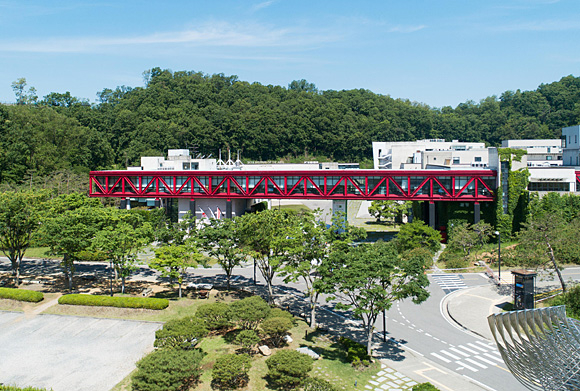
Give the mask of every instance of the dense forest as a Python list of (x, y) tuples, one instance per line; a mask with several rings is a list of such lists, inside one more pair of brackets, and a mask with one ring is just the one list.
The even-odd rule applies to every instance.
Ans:
[(97, 169), (124, 168), (128, 165), (138, 165), (141, 155), (163, 155), (170, 148), (191, 148), (203, 154), (216, 156), (219, 149), (240, 150), (245, 160), (263, 160), (328, 158), (338, 161), (369, 161), (372, 157), (372, 141), (398, 141), (431, 138), (459, 139), (463, 141), (482, 141), (495, 147), (505, 139), (534, 138), (560, 138), (560, 128), (580, 123), (580, 77), (567, 76), (556, 82), (541, 85), (534, 91), (509, 91), (483, 99), (478, 103), (469, 101), (453, 107), (434, 108), (424, 104), (393, 98), (366, 90), (318, 91), (315, 85), (304, 80), (292, 82), (286, 87), (240, 81), (237, 77), (220, 74), (209, 75), (199, 72), (175, 72), (155, 68), (145, 73), (145, 87), (107, 88), (98, 93), (98, 103), (93, 104), (65, 93), (54, 92), (40, 99), (36, 97), (34, 88), (26, 89), (25, 79), (20, 79), (12, 85), (16, 95), (16, 105), (0, 105), (0, 183), (17, 183), (32, 177), (44, 178), (57, 172), (82, 173)]

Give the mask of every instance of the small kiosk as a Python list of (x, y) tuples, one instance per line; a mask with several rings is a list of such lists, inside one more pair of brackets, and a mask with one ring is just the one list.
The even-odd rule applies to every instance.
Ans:
[(534, 309), (535, 278), (537, 273), (532, 271), (522, 270), (515, 270), (511, 272), (514, 278), (514, 310)]

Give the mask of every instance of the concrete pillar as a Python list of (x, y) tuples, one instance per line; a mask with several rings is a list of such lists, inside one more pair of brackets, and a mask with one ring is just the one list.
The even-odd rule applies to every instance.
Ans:
[(430, 227), (435, 229), (435, 203), (433, 202), (429, 202), (429, 225)]
[(121, 198), (119, 209), (126, 209), (127, 205), (127, 201), (126, 198)]
[(231, 219), (232, 217), (232, 202), (229, 198), (226, 202), (226, 218)]
[(161, 200), (158, 198), (156, 198), (154, 204), (154, 205), (156, 208), (160, 208), (161, 206)]
[(131, 201), (128, 197), (126, 200), (126, 209), (129, 210), (131, 209)]
[(474, 205), (474, 224), (476, 224), (480, 222), (480, 204), (477, 202), (475, 202)]
[(189, 210), (191, 214), (192, 217), (195, 217), (196, 215), (196, 203), (195, 199), (190, 199), (189, 204)]

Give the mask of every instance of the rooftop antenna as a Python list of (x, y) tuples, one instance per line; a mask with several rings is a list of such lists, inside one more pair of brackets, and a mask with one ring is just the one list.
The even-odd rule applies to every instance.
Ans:
[(225, 169), (225, 164), (223, 160), (222, 159), (221, 149), (219, 149), (219, 158), (217, 162), (217, 166), (218, 170), (223, 169)]

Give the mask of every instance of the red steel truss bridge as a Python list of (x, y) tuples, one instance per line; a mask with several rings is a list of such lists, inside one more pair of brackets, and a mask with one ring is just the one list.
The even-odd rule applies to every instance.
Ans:
[(271, 199), (319, 199), (404, 200), (480, 202), (493, 201), (496, 187), (497, 172), (493, 170), (315, 170), (293, 171), (220, 171), (91, 171), (89, 196), (98, 197), (144, 198), (211, 198), (234, 199), (238, 198)]

